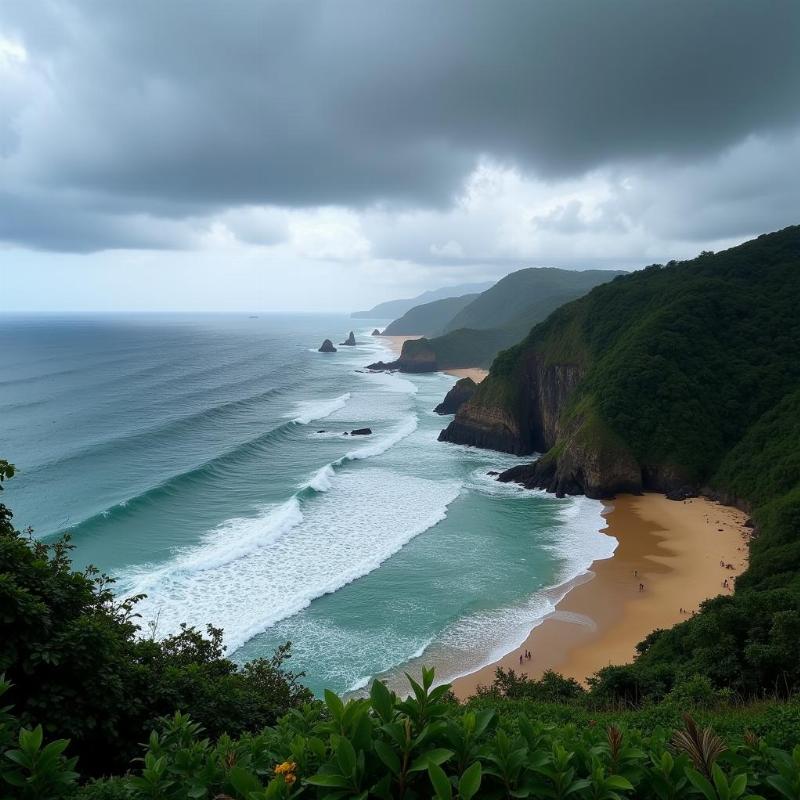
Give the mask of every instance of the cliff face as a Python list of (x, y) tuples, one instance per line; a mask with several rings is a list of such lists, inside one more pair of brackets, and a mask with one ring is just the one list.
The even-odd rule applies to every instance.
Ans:
[[(521, 455), (538, 451), (543, 452), (554, 445), (560, 432), (560, 414), (572, 396), (583, 375), (582, 367), (571, 363), (545, 365), (537, 356), (531, 355), (525, 362), (521, 375), (515, 380), (501, 379), (491, 375), (478, 389), (472, 399), (460, 408), (455, 418), (440, 435), (439, 440), (490, 448)], [(496, 384), (502, 380), (507, 386), (498, 388)]]
[(441, 415), (454, 414), (473, 396), (478, 386), (473, 379), (469, 377), (465, 377), (456, 382), (446, 395), (443, 401), (434, 408), (434, 412)]

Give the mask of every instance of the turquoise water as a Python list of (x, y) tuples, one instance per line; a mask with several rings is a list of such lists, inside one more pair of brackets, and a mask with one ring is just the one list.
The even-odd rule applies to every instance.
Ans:
[[(615, 542), (601, 533), (600, 503), (582, 498), (562, 499), (497, 483), (485, 473), (520, 462), (511, 456), (436, 442), (437, 433), (449, 420), (431, 412), (455, 379), (444, 375), (368, 374), (362, 367), (388, 355), (381, 341), (367, 335), (379, 321), (351, 320), (345, 316), (141, 315), (97, 317), (0, 317), (0, 456), (17, 464), (18, 474), (4, 495), (19, 527), (31, 525), (42, 538), (71, 531), (78, 565), (92, 563), (115, 576), (119, 593), (147, 593), (139, 611), (159, 636), (171, 633), (183, 622), (222, 626), (229, 650), (238, 661), (270, 654), (279, 643), (293, 640), (293, 668), (305, 670), (311, 688), (352, 689), (419, 656), (447, 678), (475, 668), (519, 644), (533, 623), (553, 607), (552, 588), (584, 572), (593, 559), (610, 556)], [(315, 351), (324, 337), (340, 342), (353, 327), (360, 345), (327, 355)], [(371, 437), (350, 437), (344, 432), (368, 425)]]

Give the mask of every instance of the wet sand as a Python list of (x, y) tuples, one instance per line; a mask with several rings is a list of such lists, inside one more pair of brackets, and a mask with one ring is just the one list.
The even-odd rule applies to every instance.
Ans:
[[(654, 629), (669, 627), (688, 618), (704, 599), (733, 591), (734, 578), (746, 568), (749, 531), (744, 525), (747, 514), (704, 498), (673, 502), (662, 495), (651, 493), (640, 496), (622, 495), (607, 504), (605, 533), (614, 536), (619, 543), (612, 558), (592, 563), (590, 572), (557, 604), (555, 612), (533, 629), (522, 646), (489, 666), (454, 681), (453, 690), (462, 700), (474, 693), (478, 685), (490, 685), (498, 666), (537, 678), (548, 668), (585, 683), (586, 678), (606, 665), (629, 663), (635, 655), (635, 645)], [(527, 650), (532, 652), (532, 660), (518, 658)], [(733, 570), (719, 564), (732, 564)], [(722, 586), (727, 578), (729, 589)]]

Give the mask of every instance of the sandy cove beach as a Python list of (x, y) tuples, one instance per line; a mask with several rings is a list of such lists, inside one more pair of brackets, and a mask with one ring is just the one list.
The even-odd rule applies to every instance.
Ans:
[[(532, 630), (524, 644), (498, 661), (454, 682), (453, 691), (462, 700), (474, 693), (478, 685), (490, 685), (498, 666), (537, 678), (548, 668), (585, 683), (586, 678), (604, 666), (632, 661), (636, 644), (655, 628), (666, 628), (688, 618), (704, 599), (732, 591), (733, 579), (746, 568), (750, 529), (745, 527), (746, 513), (703, 498), (674, 502), (659, 494), (649, 493), (639, 496), (624, 495), (607, 504), (605, 532), (619, 541), (614, 557), (593, 563), (589, 574), (557, 604), (555, 612)], [(518, 660), (526, 649), (532, 653), (532, 660)]]
[[(464, 368), (443, 370), (445, 373), (458, 378), (471, 377), (476, 383), (480, 383), (488, 374), (487, 370), (475, 366), (470, 368)], [(389, 346), (395, 354), (399, 357), (401, 353), (404, 341), (418, 339), (423, 337), (417, 335), (410, 335), (406, 336), (380, 336)]]

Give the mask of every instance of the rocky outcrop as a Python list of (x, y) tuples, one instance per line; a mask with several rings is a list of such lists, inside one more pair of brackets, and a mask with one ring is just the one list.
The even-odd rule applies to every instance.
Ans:
[(361, 428), (350, 431), (350, 435), (355, 436), (363, 436), (372, 435), (372, 430), (368, 427), (364, 427), (366, 428)]
[(462, 406), (451, 423), (440, 435), (439, 440), (505, 451), (518, 455), (546, 451), (556, 443), (560, 430), (560, 417), (584, 373), (578, 364), (545, 364), (534, 355), (529, 355), (520, 374), (509, 377), (490, 376), (480, 386), (471, 400)]
[(356, 344), (355, 336), (353, 331), (350, 331), (348, 338), (345, 341), (340, 343), (340, 346), (355, 346)]
[(335, 347), (330, 339), (325, 339), (320, 347), (318, 351), (326, 353), (332, 353), (337, 352), (337, 348)]
[(397, 370), (409, 373), (420, 373), (433, 372), (439, 369), (435, 352), (427, 344), (427, 340), (423, 338), (404, 342), (400, 357), (392, 362), (384, 362), (380, 361), (370, 365), (366, 368), (374, 370)]
[(518, 455), (539, 452), (546, 454), (534, 463), (515, 467), (501, 474), (497, 480), (518, 482), (529, 488), (543, 488), (558, 495), (581, 494), (597, 498), (611, 497), (618, 492), (640, 492), (642, 488), (642, 470), (623, 442), (602, 426), (590, 412), (567, 414), (586, 369), (577, 363), (548, 363), (533, 352), (525, 356), (517, 373), (506, 377), (489, 376), (476, 390), (473, 398), (462, 406), (451, 423), (440, 435), (439, 440), (505, 451)]
[(580, 429), (574, 436), (570, 436), (534, 463), (511, 468), (498, 476), (499, 481), (520, 483), (528, 488), (540, 488), (559, 496), (584, 494), (589, 497), (604, 499), (621, 492), (638, 494), (642, 491), (641, 471), (637, 462), (626, 448), (599, 439), (595, 440)]
[(478, 386), (472, 378), (467, 377), (459, 380), (455, 383), (447, 393), (443, 401), (434, 408), (434, 412), (438, 414), (455, 414), (463, 404), (471, 398)]
[(375, 329), (374, 329), (371, 335), (374, 336), (380, 336), (381, 334), (381, 333), (377, 328)]

